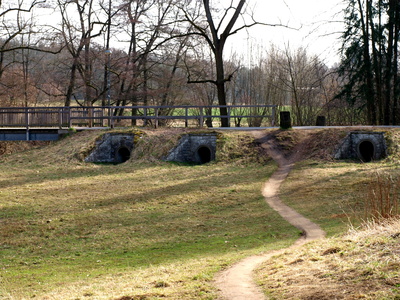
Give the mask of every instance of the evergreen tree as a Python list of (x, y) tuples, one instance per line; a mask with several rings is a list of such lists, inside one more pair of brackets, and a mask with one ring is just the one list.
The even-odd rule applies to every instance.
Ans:
[(398, 56), (400, 16), (399, 9), (400, 5), (397, 0), (346, 0), (347, 6), (344, 12), (346, 26), (342, 38), (342, 58), (339, 70), (345, 81), (342, 91), (338, 96), (346, 99), (350, 103), (366, 113), (368, 123), (372, 125), (381, 124), (396, 124), (399, 120), (397, 111), (399, 94), (398, 87)]

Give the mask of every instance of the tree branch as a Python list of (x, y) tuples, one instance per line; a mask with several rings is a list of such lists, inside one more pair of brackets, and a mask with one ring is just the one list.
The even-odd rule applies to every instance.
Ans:
[[(45, 0), (43, 0), (37, 1), (36, 0), (32, 3), (31, 3), (30, 7), (25, 9), (20, 7), (15, 7), (7, 9), (4, 11), (0, 13), (0, 17), (1, 17), (10, 12), (14, 11), (27, 12), (31, 12), (33, 8), (37, 5), (43, 4), (47, 1)], [(0, 3), (1, 5), (1, 1)]]
[(229, 36), (233, 35), (246, 28), (250, 28), (257, 25), (267, 26), (274, 27), (283, 27), (288, 29), (297, 30), (301, 29), (301, 27), (299, 28), (294, 28), (287, 25), (281, 24), (272, 24), (260, 22), (255, 21), (251, 24), (246, 24), (240, 27), (229, 33)]
[(211, 83), (216, 85), (217, 83), (216, 81), (212, 80), (192, 80), (188, 79), (187, 82), (189, 84), (198, 84), (207, 83)]
[(29, 46), (16, 46), (18, 47), (14, 47), (5, 49), (0, 49), (0, 52), (4, 52), (3, 53), (7, 52), (11, 52), (17, 50), (25, 49), (26, 50), (30, 50), (47, 53), (54, 54), (58, 54), (63, 50), (65, 46), (62, 47), (56, 51), (49, 50), (43, 49), (38, 48)]
[[(209, 4), (209, 0), (203, 0), (204, 7), (208, 25), (209, 23), (211, 33), (213, 38), (213, 42), (212, 45), (214, 45), (217, 43), (218, 39), (217, 30), (215, 27), (214, 21), (213, 21)], [(207, 39), (209, 39), (208, 37), (207, 35)]]
[(238, 5), (235, 10), (234, 14), (226, 27), (224, 31), (221, 35), (221, 39), (226, 38), (231, 35), (231, 31), (238, 18), (241, 13), (243, 7), (245, 3), (245, 0), (240, 0), (239, 4)]

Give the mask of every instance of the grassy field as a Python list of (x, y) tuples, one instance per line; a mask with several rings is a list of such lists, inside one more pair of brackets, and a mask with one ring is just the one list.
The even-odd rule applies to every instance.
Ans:
[(288, 250), (262, 265), (256, 272), (258, 281), (270, 299), (280, 300), (293, 299), (320, 299), (324, 300), (333, 299), (343, 299), (396, 300), (400, 298), (400, 278), (399, 274), (400, 266), (399, 250), (400, 218), (388, 221), (369, 224), (340, 236), (310, 243), (303, 247)]
[[(260, 159), (261, 154), (251, 148), (253, 141), (247, 134), (225, 133), (220, 137), (218, 161), (207, 165), (193, 166), (161, 162), (157, 160), (176, 139), (150, 133), (137, 146), (137, 153), (133, 153), (134, 159), (119, 165), (92, 164), (82, 162), (99, 134), (95, 132), (83, 132), (33, 150), (0, 156), (0, 299), (216, 299), (217, 294), (213, 282), (214, 273), (240, 259), (253, 254), (286, 247), (299, 237), (299, 232), (285, 222), (267, 206), (260, 192), (262, 185), (276, 168), (275, 163), (267, 159)], [(296, 209), (319, 224), (332, 236), (347, 231), (349, 216), (354, 224), (358, 222), (369, 176), (378, 169), (397, 173), (398, 162), (393, 154), (390, 159), (380, 163), (364, 164), (348, 162), (331, 162), (309, 159), (298, 164), (284, 184), (282, 198)], [(270, 278), (260, 270), (260, 282), (267, 283)], [(12, 153), (13, 145), (8, 145), (6, 153)]]
[(281, 197), (285, 203), (292, 207), (300, 213), (309, 218), (314, 222), (322, 226), (329, 236), (335, 235), (339, 234), (348, 229), (350, 221), (357, 228), (364, 218), (364, 201), (367, 196), (368, 186), (371, 177), (376, 171), (390, 168), (387, 164), (375, 163), (369, 164), (365, 164), (350, 162), (330, 162), (318, 163), (309, 160), (298, 163), (290, 175), (287, 181), (283, 183)]
[[(400, 265), (399, 246), (400, 228), (399, 209), (400, 197), (399, 180), (400, 176), (399, 161), (399, 130), (387, 132), (389, 157), (384, 160), (365, 164), (352, 161), (324, 161), (313, 159), (304, 160), (297, 164), (281, 187), (281, 199), (296, 210), (319, 225), (326, 231), (328, 236), (326, 240), (313, 242), (301, 248), (290, 249), (262, 265), (257, 271), (257, 280), (270, 299), (372, 299), (400, 299)], [(390, 211), (390, 215), (398, 217), (388, 220), (384, 219), (386, 211)], [(327, 144), (329, 138), (322, 138), (321, 143)], [(377, 204), (371, 207), (371, 203)]]
[(264, 203), (260, 192), (262, 184), (276, 168), (274, 163), (265, 164), (217, 163), (200, 166), (190, 166), (167, 163), (141, 162), (130, 161), (120, 165), (107, 165), (83, 163), (77, 159), (94, 138), (92, 133), (83, 133), (63, 140), (49, 146), (4, 157), (0, 165), (0, 265), (1, 269), (0, 299), (116, 299), (127, 296), (137, 299), (213, 299), (216, 292), (211, 283), (215, 272), (244, 256), (287, 246), (298, 237), (299, 232), (282, 222), (281, 218)]

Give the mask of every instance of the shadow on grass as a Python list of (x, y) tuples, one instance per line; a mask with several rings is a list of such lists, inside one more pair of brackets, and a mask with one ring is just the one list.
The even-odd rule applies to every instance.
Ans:
[[(151, 167), (141, 166), (144, 176), (143, 180), (154, 180), (154, 184), (150, 184), (141, 191), (133, 191), (135, 186), (133, 170), (126, 166), (102, 166), (94, 171), (89, 168), (88, 172), (97, 184), (86, 186), (94, 192), (99, 185), (105, 187), (106, 193), (100, 200), (94, 193), (92, 198), (84, 199), (83, 193), (79, 191), (79, 185), (73, 188), (77, 200), (70, 198), (67, 202), (63, 198), (64, 189), (53, 190), (51, 197), (60, 201), (48, 204), (38, 201), (26, 202), (25, 206), (3, 207), (0, 211), (0, 216), (5, 219), (0, 225), (4, 229), (19, 222), (21, 225), (17, 231), (7, 231), (9, 236), (3, 237), (0, 246), (4, 252), (2, 260), (9, 270), (8, 277), (10, 281), (19, 279), (14, 274), (31, 274), (34, 280), (38, 273), (46, 282), (57, 269), (61, 273), (68, 265), (73, 272), (64, 276), (76, 277), (81, 273), (116, 272), (132, 268), (143, 267), (190, 259), (234, 253), (262, 247), (277, 245), (288, 244), (298, 237), (298, 231), (285, 222), (267, 206), (260, 193), (261, 185), (272, 172), (274, 167), (247, 168), (216, 165), (197, 167), (170, 165)], [(74, 170), (72, 174), (61, 175), (50, 169), (41, 180), (35, 178), (23, 183), (32, 185), (46, 181), (48, 177), (53, 182), (52, 176), (62, 179), (76, 181), (89, 175), (81, 170)], [(107, 181), (101, 177), (103, 173), (119, 175), (122, 179), (113, 184), (120, 185), (122, 180), (128, 192), (123, 195), (115, 194), (112, 188), (107, 186)], [(129, 178), (122, 178), (127, 174), (131, 174)], [(162, 184), (169, 179), (168, 185)], [(170, 176), (171, 172), (179, 175)]]

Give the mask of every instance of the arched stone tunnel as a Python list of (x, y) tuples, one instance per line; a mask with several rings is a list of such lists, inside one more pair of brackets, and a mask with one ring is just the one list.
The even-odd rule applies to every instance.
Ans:
[[(216, 154), (216, 147), (217, 133), (191, 133), (182, 136), (178, 145), (173, 149), (169, 153), (164, 159), (166, 161), (170, 161), (200, 164), (204, 164), (215, 160)], [(89, 155), (85, 159), (86, 162), (102, 163), (115, 163), (113, 164), (123, 163), (130, 159), (131, 153), (134, 148), (134, 134), (129, 134), (107, 133), (102, 136), (96, 143), (95, 147)]]
[(85, 158), (85, 162), (106, 163), (123, 163), (130, 159), (131, 153), (134, 147), (134, 134), (129, 134), (107, 133), (102, 136), (102, 138), (96, 141), (96, 145), (92, 152)]
[(355, 159), (359, 160), (363, 162), (369, 162), (387, 157), (387, 148), (386, 143), (383, 132), (365, 132), (357, 131), (355, 132), (350, 132), (344, 140), (336, 152), (337, 153), (333, 156), (337, 159)]
[(200, 164), (204, 164), (215, 160), (216, 156), (216, 149), (217, 133), (190, 133), (192, 134), (183, 135), (180, 140), (179, 144), (173, 149), (172, 149), (164, 159), (166, 161), (171, 161), (189, 163)]

